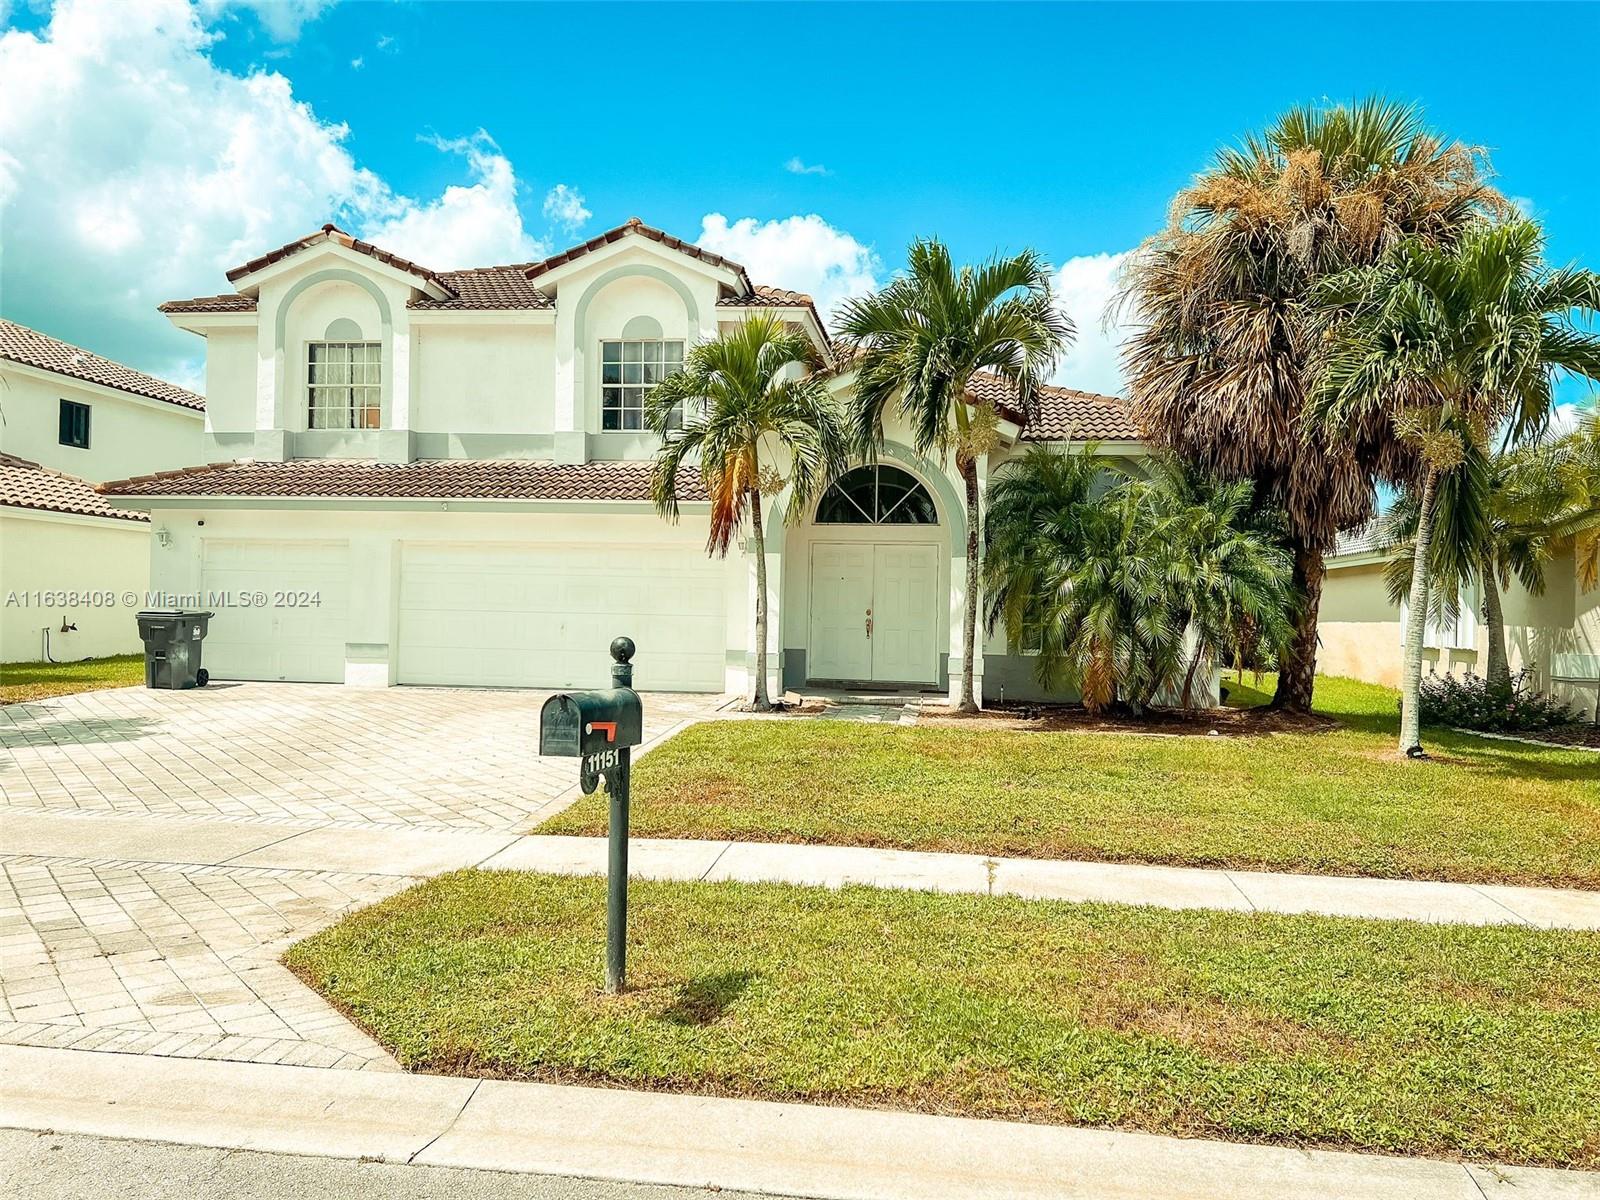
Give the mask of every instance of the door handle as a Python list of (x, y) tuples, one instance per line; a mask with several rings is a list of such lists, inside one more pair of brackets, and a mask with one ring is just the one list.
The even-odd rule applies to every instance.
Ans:
[(866, 635), (869, 639), (872, 635), (873, 625), (872, 613), (870, 609), (866, 611), (865, 626)]

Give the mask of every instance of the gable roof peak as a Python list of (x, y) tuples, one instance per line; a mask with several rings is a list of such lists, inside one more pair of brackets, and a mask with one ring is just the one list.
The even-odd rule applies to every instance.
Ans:
[(334, 222), (326, 222), (315, 232), (287, 243), (226, 272), (227, 279), (233, 283), (305, 250), (326, 242), (330, 242), (408, 274), (415, 275), (447, 297), (455, 294), (439, 273), (361, 239), (341, 229)]
[(526, 273), (530, 281), (632, 234), (642, 236), (663, 246), (710, 265), (733, 273), (737, 280), (736, 288), (743, 294), (753, 293), (753, 287), (744, 267), (740, 264), (647, 224), (640, 217), (632, 216), (624, 223), (529, 266)]

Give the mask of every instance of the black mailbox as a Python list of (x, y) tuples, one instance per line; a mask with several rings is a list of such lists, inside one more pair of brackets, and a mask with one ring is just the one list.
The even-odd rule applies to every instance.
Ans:
[(619, 994), (625, 985), (629, 802), (632, 747), (642, 743), (642, 704), (632, 687), (634, 643), (624, 635), (610, 644), (612, 689), (559, 694), (550, 697), (541, 708), (539, 754), (580, 758), (579, 785), (585, 794), (591, 794), (605, 778), (609, 798), (607, 904), (606, 992)]
[(605, 690), (557, 694), (548, 699), (542, 707), (540, 730), (540, 755), (587, 757), (638, 745), (642, 742), (642, 708), (639, 695), (630, 688), (619, 687)]

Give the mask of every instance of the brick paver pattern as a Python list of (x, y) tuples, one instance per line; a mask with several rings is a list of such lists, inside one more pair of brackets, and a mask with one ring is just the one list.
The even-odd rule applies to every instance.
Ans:
[[(184, 693), (123, 688), (0, 707), (0, 1043), (359, 1069), (399, 1069), (385, 1051), (296, 980), (278, 960), (287, 945), (414, 881), (398, 876), (113, 861), (95, 857), (96, 816), (183, 817), (279, 825), (525, 831), (576, 784), (576, 763), (537, 756), (538, 714), (548, 692), (450, 689), (359, 689), (299, 684), (223, 684)], [(74, 813), (84, 818), (81, 857), (36, 857), (4, 852), (6, 809)], [(647, 741), (720, 705), (720, 697), (649, 694), (645, 700)]]
[[(21, 808), (339, 824), (523, 831), (536, 824), (550, 802), (573, 786), (577, 774), (571, 761), (537, 756), (538, 712), (548, 692), (405, 688), (374, 690), (303, 684), (239, 684), (182, 692), (122, 688), (0, 707), (0, 804)], [(645, 699), (647, 740), (717, 704), (718, 697), (650, 693)]]
[(337, 919), (343, 912), (375, 901), (413, 882), (403, 877), (231, 868), (189, 868), (6, 856), (0, 859), (0, 1042), (327, 1067), (399, 1069), (385, 1051), (297, 981), (277, 960), (286, 946)]

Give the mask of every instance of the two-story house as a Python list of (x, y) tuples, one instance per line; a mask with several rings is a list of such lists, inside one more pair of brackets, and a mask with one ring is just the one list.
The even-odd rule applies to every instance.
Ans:
[[(215, 677), (381, 684), (587, 686), (604, 679), (608, 641), (625, 632), (638, 643), (637, 676), (641, 688), (744, 692), (751, 682), (755, 572), (748, 553), (707, 557), (708, 510), (697, 478), (684, 480), (682, 520), (665, 523), (647, 500), (655, 437), (642, 427), (643, 396), (691, 347), (761, 309), (779, 309), (829, 357), (830, 337), (808, 296), (754, 283), (742, 266), (634, 220), (541, 262), (439, 273), (328, 227), (228, 272), (234, 293), (164, 304), (171, 321), (207, 338), (208, 466), (123, 481), (104, 489), (113, 502), (153, 513), (153, 587), (227, 602), (212, 623), (204, 658)], [(880, 461), (851, 470), (809, 511), (787, 523), (784, 495), (769, 506), (768, 567), (773, 687), (829, 680), (945, 688), (960, 677), (964, 510), (953, 464), (928, 461), (893, 427)], [(1009, 419), (985, 474), (1025, 441), (1096, 438), (1111, 453), (1138, 454), (1135, 429), (1116, 399), (1051, 388), (1032, 427), (1023, 430), (994, 382), (982, 383)], [(1030, 695), (1029, 660), (994, 643), (977, 668), (988, 694)], [(836, 371), (830, 386), (849, 389), (850, 372)]]
[(93, 484), (131, 474), (185, 466), (201, 460), (205, 402), (201, 396), (17, 323), (0, 318), (0, 630), (0, 661), (73, 660), (139, 650), (140, 642), (132, 613), (143, 606), (150, 571), (149, 524), (144, 512), (110, 505)]

